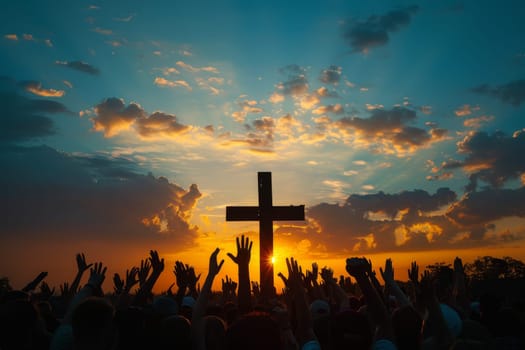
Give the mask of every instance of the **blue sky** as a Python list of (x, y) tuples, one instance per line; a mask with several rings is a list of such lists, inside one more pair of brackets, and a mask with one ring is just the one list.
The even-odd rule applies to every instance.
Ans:
[(230, 242), (240, 230), (256, 236), (257, 225), (224, 223), (224, 206), (256, 204), (256, 171), (272, 171), (275, 204), (307, 204), (307, 222), (276, 224), (276, 237), (286, 251), (312, 247), (318, 259), (355, 254), (418, 251), (480, 251), (498, 248), (525, 259), (522, 242), (525, 236), (524, 163), (525, 46), (523, 41), (525, 8), (520, 1), (476, 1), (274, 2), (60, 1), (49, 3), (26, 1), (7, 6), (1, 13), (0, 84), (2, 95), (1, 159), (7, 170), (0, 178), (6, 191), (1, 208), (5, 216), (1, 232), (9, 247), (35, 248), (43, 239), (50, 247), (66, 240), (78, 251), (86, 241), (124, 242), (130, 250), (140, 247), (173, 244), (170, 254), (205, 249)]

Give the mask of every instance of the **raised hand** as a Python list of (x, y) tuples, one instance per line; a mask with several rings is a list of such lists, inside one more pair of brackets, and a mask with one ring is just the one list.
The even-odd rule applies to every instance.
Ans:
[(105, 279), (105, 274), (108, 268), (104, 266), (103, 263), (99, 262), (100, 263), (95, 263), (93, 267), (90, 270), (90, 276), (88, 281), (88, 285), (92, 285), (96, 287), (100, 288)]
[(173, 272), (175, 276), (177, 285), (179, 289), (184, 289), (188, 286), (187, 273), (187, 269), (189, 269), (189, 266), (180, 261), (176, 261), (175, 263)]
[(149, 260), (154, 274), (159, 275), (164, 269), (164, 259), (159, 259), (159, 256), (157, 251), (153, 250), (150, 251), (150, 256)]
[[(219, 273), (222, 266), (224, 262), (224, 259), (221, 259), (220, 263), (217, 262), (217, 256), (220, 250), (219, 248), (216, 248), (212, 254), (210, 255), (209, 264), (209, 274), (211, 274), (215, 276)], [(200, 273), (199, 276), (195, 278), (195, 273), (193, 268), (189, 268), (192, 272), (193, 277), (195, 281), (194, 285), (199, 280), (200, 276)]]
[(40, 285), (40, 298), (43, 300), (49, 300), (53, 295), (55, 291), (55, 288), (51, 289), (47, 283), (46, 282), (42, 282)]
[(151, 267), (150, 261), (146, 259), (147, 260), (141, 260), (140, 269), (139, 267), (138, 274), (139, 286), (142, 288), (145, 284), (147, 280)]
[(236, 239), (237, 249), (237, 256), (235, 256), (231, 253), (226, 254), (232, 259), (232, 261), (239, 265), (249, 265), (251, 255), (251, 251), (253, 243), (253, 241), (250, 241), (249, 238), (242, 235), (241, 239), (240, 241), (238, 236)]
[(416, 262), (415, 261), (411, 263), (411, 266), (409, 270), (408, 269), (408, 274), (409, 280), (414, 284), (412, 285), (417, 286), (419, 283), (419, 267)]
[(69, 283), (67, 282), (62, 283), (64, 284), (59, 285), (59, 286), (61, 297), (66, 298), (68, 298), (72, 296), (72, 292), (69, 287)]
[(329, 284), (334, 279), (333, 276), (333, 270), (325, 266), (325, 267), (322, 268), (321, 273), (321, 277), (325, 283), (325, 284)]
[(132, 267), (131, 269), (126, 271), (126, 281), (124, 289), (125, 293), (131, 291), (132, 287), (138, 283), (139, 282), (138, 278), (138, 274), (139, 270), (137, 267)]
[(28, 292), (35, 290), (38, 285), (48, 274), (48, 272), (40, 272), (35, 279), (27, 284), (21, 291)]
[(278, 274), (278, 277), (282, 280), (285, 287), (287, 288), (288, 286), (288, 278), (284, 276), (280, 271)]
[(390, 258), (387, 258), (385, 262), (385, 270), (383, 270), (380, 266), (380, 272), (383, 279), (387, 284), (393, 282), (394, 280), (394, 271), (392, 261)]
[(82, 253), (80, 253), (76, 255), (76, 258), (78, 273), (82, 274), (83, 273), (90, 268), (93, 264), (87, 264), (86, 261), (85, 255)]
[(224, 295), (229, 296), (235, 296), (236, 291), (237, 287), (237, 283), (230, 278), (226, 275), (225, 279), (222, 279), (222, 291)]
[(355, 278), (362, 277), (366, 277), (366, 275), (370, 272), (371, 268), (371, 264), (365, 259), (367, 258), (360, 258), (354, 257), (352, 258), (348, 258), (346, 261), (346, 269), (349, 274)]
[(125, 283), (124, 280), (123, 281), (118, 273), (115, 273), (113, 277), (114, 287), (114, 291), (116, 295), (120, 295), (123, 292)]
[(288, 285), (287, 285), (290, 290), (292, 295), (302, 292), (304, 293), (303, 279), (303, 273), (301, 267), (296, 260), (292, 257), (293, 258), (286, 258), (286, 262), (288, 271)]
[[(187, 278), (190, 289), (195, 289), (198, 282), (201, 276), (201, 274), (200, 274), (197, 276), (193, 267), (190, 266), (187, 270)], [(220, 263), (221, 267), (223, 262)], [(215, 254), (215, 258), (216, 260), (216, 256)], [(220, 270), (220, 266), (218, 269)], [(218, 266), (217, 264), (216, 268)]]
[(172, 283), (164, 293), (160, 293), (169, 297), (173, 297), (174, 295), (172, 289), (175, 284), (176, 283)]

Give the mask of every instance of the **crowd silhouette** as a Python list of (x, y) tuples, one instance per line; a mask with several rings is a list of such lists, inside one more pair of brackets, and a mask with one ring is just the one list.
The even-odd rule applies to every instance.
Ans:
[[(212, 292), (212, 285), (226, 260), (219, 258), (219, 248), (211, 253), (207, 273), (200, 288), (201, 278), (190, 265), (177, 261), (173, 268), (175, 282), (162, 295), (153, 295), (153, 288), (166, 265), (155, 250), (137, 267), (132, 267), (122, 276), (114, 274), (112, 293), (104, 293), (102, 286), (106, 278), (107, 267), (102, 262), (88, 263), (83, 253), (76, 256), (77, 274), (72, 282), (59, 285), (59, 294), (45, 282), (46, 272), (41, 273), (21, 290), (10, 290), (8, 283), (2, 284), (0, 299), (0, 350), (23, 349), (174, 349), (214, 350), (225, 349), (280, 349), (284, 350), (349, 349), (524, 349), (524, 299), (505, 299), (492, 294), (473, 296), (469, 290), (462, 261), (456, 257), (452, 268), (421, 270), (415, 261), (408, 271), (409, 283), (401, 283), (395, 280), (393, 261), (388, 258), (377, 274), (370, 261), (363, 257), (353, 257), (346, 260), (347, 275), (336, 278), (330, 268), (313, 265), (305, 271), (294, 257), (286, 259), (287, 271), (278, 274), (286, 288), (269, 299), (261, 296), (259, 283), (250, 281), (249, 271), (252, 243), (245, 235), (236, 238), (237, 252), (226, 254), (238, 268), (238, 281), (226, 276), (222, 281), (222, 292)], [(80, 287), (83, 275), (89, 271), (87, 282)]]

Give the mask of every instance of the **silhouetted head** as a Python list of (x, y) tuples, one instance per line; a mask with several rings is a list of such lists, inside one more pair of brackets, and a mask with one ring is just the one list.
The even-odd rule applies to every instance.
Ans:
[(332, 349), (368, 349), (371, 347), (373, 334), (366, 316), (360, 313), (349, 310), (336, 314), (332, 320)]
[(160, 349), (176, 349), (191, 350), (191, 324), (189, 320), (183, 316), (179, 315), (172, 315), (162, 320), (160, 325), (159, 336), (159, 341)]
[(154, 299), (152, 306), (154, 313), (162, 317), (173, 315), (176, 315), (178, 312), (178, 305), (176, 301), (169, 297), (165, 296), (159, 296)]
[(250, 349), (255, 350), (282, 349), (283, 345), (280, 332), (279, 326), (268, 314), (264, 313), (253, 312), (240, 317), (228, 330), (226, 336), (226, 349), (231, 350), (241, 350)]
[(225, 348), (226, 330), (226, 325), (224, 321), (220, 318), (216, 316), (209, 315), (204, 318), (205, 324), (205, 342), (207, 350), (221, 350)]
[(74, 309), (72, 317), (72, 325), (74, 349), (111, 349), (117, 346), (117, 329), (114, 318), (115, 312), (114, 308), (108, 301), (103, 298), (96, 297), (92, 297), (83, 301)]
[(4, 350), (17, 349), (30, 349), (33, 345), (33, 338), (37, 326), (38, 318), (38, 314), (35, 308), (29, 301), (21, 300), (12, 300), (0, 305), (0, 348)]
[(399, 349), (418, 349), (421, 347), (422, 337), (422, 328), (423, 320), (417, 311), (411, 306), (407, 305), (399, 308), (394, 311), (392, 315), (392, 321), (397, 345)]

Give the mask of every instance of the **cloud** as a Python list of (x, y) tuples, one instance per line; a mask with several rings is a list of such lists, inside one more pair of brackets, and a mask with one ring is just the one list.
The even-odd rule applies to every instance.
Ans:
[(328, 67), (328, 68), (323, 70), (320, 75), (319, 80), (322, 82), (326, 84), (337, 84), (341, 81), (342, 68), (338, 66), (332, 65)]
[(168, 80), (162, 77), (156, 77), (154, 81), (154, 84), (160, 87), (183, 87), (187, 89), (188, 91), (192, 91), (192, 87), (189, 84), (189, 83), (183, 80), (179, 80), (171, 81), (173, 80)]
[(447, 212), (447, 216), (451, 218), (456, 222), (464, 226), (486, 224), (502, 218), (511, 217), (525, 217), (525, 201), (522, 199), (525, 198), (525, 186), (518, 189), (488, 189), (481, 191), (468, 193), (458, 202), (453, 205)]
[(442, 168), (446, 170), (462, 167), (468, 174), (470, 182), (466, 190), (471, 191), (476, 190), (478, 179), (494, 187), (500, 187), (509, 180), (518, 179), (525, 171), (525, 164), (523, 161), (523, 154), (525, 154), (525, 133), (520, 131), (511, 136), (507, 136), (502, 132), (496, 132), (491, 135), (485, 132), (473, 131), (467, 134), (458, 144), (458, 153), (467, 155), (465, 159), (461, 161), (450, 161), (445, 163)]
[(482, 124), (490, 122), (494, 120), (494, 116), (480, 116), (480, 117), (465, 119), (463, 123), (464, 126), (470, 128), (479, 129), (482, 125)]
[(113, 31), (109, 29), (104, 29), (99, 27), (95, 27), (97, 28), (92, 29), (92, 31), (102, 35), (108, 36), (113, 34)]
[(365, 21), (354, 21), (350, 22), (344, 32), (344, 38), (349, 46), (352, 47), (353, 51), (366, 53), (372, 48), (386, 45), (388, 43), (390, 34), (399, 30), (409, 24), (412, 16), (417, 12), (419, 6), (411, 6), (391, 11), (383, 15), (379, 16), (375, 15), (371, 16)]
[(191, 128), (190, 127), (182, 124), (177, 121), (177, 117), (175, 115), (167, 114), (160, 112), (156, 112), (147, 117), (136, 119), (136, 129), (138, 134), (146, 138), (161, 136), (172, 137), (187, 131)]
[(135, 16), (136, 15), (132, 14), (126, 17), (119, 17), (113, 18), (114, 21), (121, 22), (130, 22)]
[(370, 148), (375, 152), (388, 153), (395, 153), (399, 155), (403, 155), (413, 152), (419, 148), (427, 146), (433, 142), (441, 141), (446, 137), (447, 131), (443, 129), (434, 128), (429, 131), (416, 127), (408, 125), (415, 122), (417, 118), (416, 112), (410, 109), (403, 107), (396, 107), (390, 110), (376, 109), (371, 110), (371, 118), (349, 117), (345, 117), (335, 122), (335, 126), (347, 134), (355, 144)]
[(269, 102), (274, 103), (278, 103), (283, 102), (285, 98), (284, 95), (280, 94), (276, 92), (275, 92), (268, 98)]
[(219, 70), (216, 68), (212, 66), (199, 67), (195, 67), (182, 61), (178, 61), (177, 63), (176, 61), (176, 65), (188, 71), (193, 73), (202, 71), (217, 74), (219, 74)]
[(56, 61), (55, 64), (58, 65), (68, 67), (72, 69), (76, 70), (93, 75), (99, 75), (100, 73), (99, 69), (87, 63), (80, 61)]
[(56, 133), (56, 129), (53, 120), (47, 115), (54, 114), (69, 114), (71, 113), (66, 106), (58, 102), (52, 101), (28, 98), (18, 94), (16, 90), (19, 85), (6, 78), (0, 78), (0, 104), (2, 107), (0, 118), (0, 143), (7, 143), (28, 141), (52, 135)]
[(344, 109), (342, 105), (340, 104), (337, 104), (333, 105), (329, 105), (321, 106), (313, 110), (312, 113), (317, 115), (329, 113), (340, 114), (344, 113)]
[(145, 112), (139, 104), (133, 102), (126, 106), (123, 100), (115, 97), (106, 99), (95, 107), (94, 110), (96, 116), (91, 119), (94, 126), (94, 130), (104, 132), (104, 137), (113, 137), (122, 131), (127, 130), (134, 124), (137, 119), (144, 118), (146, 114)]
[(20, 84), (25, 90), (38, 96), (47, 97), (62, 97), (65, 93), (65, 91), (63, 90), (48, 89), (42, 88), (42, 84), (40, 82), (32, 81), (21, 82)]
[(455, 112), (456, 116), (461, 117), (469, 115), (476, 111), (480, 110), (479, 106), (472, 106), (468, 104), (466, 104), (455, 110)]
[(94, 107), (95, 116), (91, 118), (94, 130), (103, 132), (105, 137), (109, 138), (115, 136), (124, 131), (132, 129), (141, 137), (146, 139), (165, 138), (171, 138), (189, 131), (191, 127), (180, 123), (175, 115), (157, 111), (149, 115), (138, 103), (132, 102), (126, 106), (124, 100), (113, 97), (106, 99)]
[[(457, 249), (490, 246), (501, 242), (509, 237), (513, 239), (523, 239), (524, 235), (519, 232), (515, 233), (497, 234), (496, 220), (507, 217), (525, 217), (525, 206), (522, 200), (524, 190), (497, 190), (498, 193), (489, 192), (472, 194), (457, 201), (455, 193), (447, 188), (440, 188), (434, 195), (422, 190), (405, 191), (395, 194), (380, 193), (361, 195), (350, 195), (344, 204), (333, 204), (321, 203), (308, 208), (307, 216), (308, 226), (297, 240), (309, 239), (313, 245), (323, 244), (332, 255), (345, 254), (352, 252), (361, 252), (414, 251), (444, 249)], [(498, 209), (490, 212), (493, 203), (497, 203)]]
[(18, 41), (18, 37), (17, 34), (7, 34), (3, 36), (5, 37), (3, 38), (9, 39), (7, 40)]
[(23, 36), (22, 36), (24, 40), (29, 41), (35, 41), (35, 39), (32, 34), (23, 34)]
[(0, 221), (0, 233), (3, 237), (16, 236), (20, 238), (77, 240), (90, 239), (120, 242), (124, 244), (129, 241), (140, 242), (171, 241), (179, 250), (193, 245), (198, 229), (189, 223), (192, 211), (201, 195), (196, 184), (186, 190), (162, 177), (141, 174), (140, 169), (136, 163), (120, 158), (111, 158), (92, 155), (76, 155), (59, 152), (46, 146), (28, 148), (18, 147), (0, 153), (1, 162), (8, 165), (8, 170), (0, 173), (0, 184), (5, 190), (0, 205), (1, 211), (10, 219)]
[(525, 100), (525, 79), (512, 81), (506, 84), (500, 85), (495, 87), (491, 87), (487, 84), (481, 85), (470, 90), (473, 92), (480, 94), (492, 96), (496, 98), (505, 103), (508, 103), (514, 106), (518, 106), (522, 104)]
[(210, 84), (216, 84), (221, 85), (224, 83), (224, 79), (222, 78), (215, 77), (211, 77), (207, 79), (200, 78), (196, 78), (195, 80), (200, 88), (204, 90), (210, 91), (211, 96), (212, 95), (218, 95), (220, 94), (222, 90)]
[(238, 122), (243, 123), (245, 120), (247, 115), (250, 114), (255, 114), (262, 113), (263, 109), (257, 106), (257, 101), (253, 100), (244, 100), (242, 101), (238, 101), (237, 103), (241, 110), (235, 111), (232, 114), (233, 119)]
[(287, 76), (287, 80), (278, 84), (276, 92), (282, 95), (300, 96), (306, 94), (309, 88), (308, 82), (306, 76), (306, 69), (295, 64), (292, 64), (280, 69), (280, 73)]

